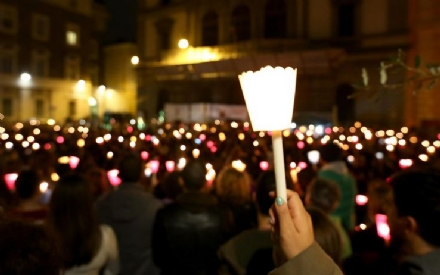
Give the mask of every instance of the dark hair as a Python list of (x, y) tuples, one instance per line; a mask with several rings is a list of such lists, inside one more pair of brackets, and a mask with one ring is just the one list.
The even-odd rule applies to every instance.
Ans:
[(143, 167), (142, 166), (142, 160), (139, 156), (132, 154), (125, 156), (120, 162), (118, 167), (119, 171), (119, 178), (124, 182), (138, 182), (140, 179)]
[(334, 263), (340, 263), (342, 254), (342, 240), (339, 232), (336, 226), (323, 211), (314, 207), (310, 207), (306, 209), (311, 217), (313, 227), (315, 240), (321, 247), (326, 253), (329, 256), (336, 262)]
[(336, 144), (332, 143), (328, 143), (324, 145), (319, 149), (321, 159), (326, 162), (330, 162), (337, 161), (342, 159), (342, 151), (340, 147)]
[(332, 212), (337, 206), (341, 199), (341, 191), (339, 186), (334, 182), (330, 180), (319, 178), (315, 178), (311, 183), (308, 188), (308, 195), (310, 199), (309, 203), (313, 206), (320, 209), (326, 213)]
[[(275, 191), (276, 187), (276, 181), (275, 172), (271, 170), (272, 171), (267, 171), (260, 175), (257, 181), (256, 186), (256, 202), (260, 213), (267, 215), (269, 214), (269, 210), (274, 203), (274, 199), (268, 195), (270, 191)], [(290, 177), (286, 177), (286, 188), (292, 190), (294, 189), (293, 182)]]
[(83, 177), (75, 173), (71, 173), (61, 177), (53, 192), (50, 203), (48, 219), (48, 225), (56, 238), (62, 254), (62, 262), (64, 268), (69, 268), (75, 266), (89, 263), (92, 259), (100, 245), (101, 239), (101, 234), (95, 210), (93, 206), (92, 196), (88, 188), (88, 184)]
[(206, 182), (206, 169), (205, 164), (203, 161), (199, 160), (190, 160), (186, 165), (182, 172), (182, 177), (185, 187), (190, 190), (199, 190), (203, 188), (205, 186)]
[(440, 236), (438, 233), (440, 230), (440, 171), (432, 168), (416, 168), (404, 171), (397, 174), (392, 177), (390, 182), (393, 188), (394, 200), (397, 210), (398, 216), (410, 216), (414, 218), (418, 225), (419, 229), (419, 234), (425, 241), (434, 246), (440, 246)]
[(35, 195), (38, 192), (39, 188), (39, 178), (38, 173), (34, 170), (25, 170), (20, 172), (15, 183), (15, 189), (17, 194), (20, 199), (28, 199)]
[(46, 275), (58, 275), (60, 267), (55, 246), (52, 239), (42, 227), (18, 221), (7, 220), (0, 223), (0, 274), (19, 275), (48, 274)]
[(174, 200), (183, 192), (183, 187), (180, 182), (182, 179), (181, 172), (179, 171), (173, 171), (173, 172), (166, 174), (164, 178), (163, 177), (162, 187), (166, 198)]

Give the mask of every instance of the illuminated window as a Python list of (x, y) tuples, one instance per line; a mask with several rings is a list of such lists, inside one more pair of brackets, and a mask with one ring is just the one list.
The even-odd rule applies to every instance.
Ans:
[(80, 41), (80, 37), (79, 32), (80, 34), (79, 27), (80, 26), (73, 24), (69, 24), (67, 25), (66, 36), (66, 41), (67, 45), (71, 46), (75, 46), (79, 45)]
[(203, 17), (202, 22), (202, 46), (211, 46), (218, 45), (219, 26), (219, 22), (218, 15), (216, 12), (212, 11), (206, 13)]
[(2, 32), (12, 34), (17, 33), (18, 26), (18, 22), (17, 11), (13, 6), (1, 5), (0, 6), (0, 32)]
[(265, 38), (286, 38), (286, 5), (284, 0), (269, 0), (266, 6), (265, 13)]
[(234, 41), (242, 41), (249, 40), (251, 35), (250, 11), (248, 7), (244, 5), (240, 5), (235, 8), (232, 13), (231, 27), (231, 40)]
[(48, 40), (50, 35), (50, 23), (49, 19), (46, 15), (38, 14), (34, 14), (32, 20), (32, 35), (34, 39), (41, 40)]

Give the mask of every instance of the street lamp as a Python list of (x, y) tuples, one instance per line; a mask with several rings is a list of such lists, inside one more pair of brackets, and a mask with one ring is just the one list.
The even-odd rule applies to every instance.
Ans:
[(187, 49), (189, 47), (189, 43), (187, 39), (180, 39), (178, 42), (178, 47), (181, 49)]
[(134, 65), (138, 65), (139, 63), (139, 57), (137, 56), (133, 56), (131, 59), (131, 63)]
[(290, 129), (293, 112), (296, 84), (297, 70), (289, 67), (285, 68), (277, 67), (275, 68), (268, 66), (254, 72), (251, 71), (245, 72), (238, 76), (241, 86), (251, 122), (254, 131), (270, 131), (272, 135), (276, 182), (277, 197), (287, 200), (285, 176), (285, 170), (282, 136), (282, 131), (286, 129)]
[(28, 73), (22, 73), (20, 76), (20, 80), (24, 82), (29, 82), (32, 78), (30, 74)]

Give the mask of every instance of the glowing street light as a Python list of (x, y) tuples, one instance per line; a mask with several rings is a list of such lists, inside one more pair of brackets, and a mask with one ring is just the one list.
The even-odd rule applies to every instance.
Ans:
[(178, 47), (181, 49), (187, 49), (189, 47), (189, 43), (187, 39), (180, 39), (178, 42)]
[(28, 73), (22, 73), (20, 76), (20, 80), (23, 82), (27, 82), (31, 81), (32, 78), (30, 74)]
[(133, 56), (131, 59), (131, 63), (134, 65), (138, 65), (139, 63), (139, 57), (137, 56)]
[(97, 100), (93, 97), (89, 97), (88, 99), (88, 103), (90, 107), (93, 107), (97, 105)]
[(268, 66), (255, 72), (245, 72), (238, 76), (239, 78), (244, 97), (254, 131), (270, 131), (272, 136), (276, 181), (276, 186), (277, 196), (287, 201), (286, 189), (282, 135), (282, 131), (291, 127), (296, 87), (297, 70), (292, 68), (272, 67)]

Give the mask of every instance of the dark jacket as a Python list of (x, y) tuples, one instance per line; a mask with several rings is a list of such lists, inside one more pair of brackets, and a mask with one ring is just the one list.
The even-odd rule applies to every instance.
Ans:
[(222, 212), (218, 206), (216, 198), (212, 195), (194, 191), (189, 191), (182, 194), (177, 198), (175, 203), (169, 204), (159, 211), (156, 218), (153, 235), (153, 258), (156, 265), (160, 267), (163, 274), (187, 274), (200, 275), (217, 274), (218, 266), (218, 261), (216, 255), (216, 251), (224, 240), (223, 227), (223, 219)]
[(152, 260), (152, 244), (151, 240), (154, 220), (158, 209), (162, 207), (162, 203), (144, 190), (143, 187), (135, 183), (122, 183), (117, 190), (111, 192), (98, 201), (97, 206), (100, 221), (111, 226), (115, 232), (118, 242), (121, 268), (120, 275), (155, 275), (159, 274), (159, 270), (154, 264)]
[(440, 249), (435, 249), (429, 253), (422, 255), (414, 255), (407, 258), (402, 264), (398, 273), (400, 275), (436, 275), (440, 274)]

